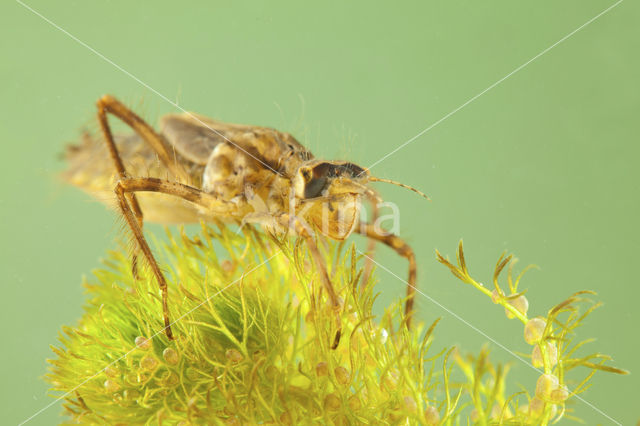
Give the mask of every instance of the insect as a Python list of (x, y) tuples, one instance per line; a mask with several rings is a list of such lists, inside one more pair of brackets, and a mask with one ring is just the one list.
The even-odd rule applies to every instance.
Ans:
[[(168, 286), (143, 233), (143, 222), (184, 223), (215, 220), (258, 223), (269, 229), (290, 232), (305, 239), (331, 304), (339, 316), (340, 300), (332, 284), (314, 238), (316, 232), (335, 240), (343, 240), (355, 232), (387, 245), (408, 260), (409, 266), (406, 306), (406, 325), (410, 326), (416, 283), (416, 264), (414, 250), (399, 237), (382, 231), (375, 226), (360, 219), (361, 199), (374, 202), (380, 198), (367, 184), (373, 181), (387, 182), (411, 189), (426, 198), (420, 191), (400, 183), (371, 176), (367, 170), (350, 162), (318, 160), (290, 134), (264, 127), (224, 123), (191, 113), (164, 115), (160, 121), (160, 132), (156, 131), (135, 113), (114, 97), (106, 95), (97, 101), (97, 116), (103, 138), (85, 133), (82, 144), (68, 147), (66, 156), (70, 166), (63, 176), (67, 181), (91, 193), (115, 192), (115, 203), (131, 230), (139, 251), (146, 259), (158, 283), (162, 296), (162, 305), (166, 336), (173, 340), (168, 305)], [(113, 135), (107, 115), (116, 116), (135, 132), (127, 135)], [(338, 345), (341, 331), (338, 325), (332, 348)], [(134, 270), (137, 258), (134, 254)]]

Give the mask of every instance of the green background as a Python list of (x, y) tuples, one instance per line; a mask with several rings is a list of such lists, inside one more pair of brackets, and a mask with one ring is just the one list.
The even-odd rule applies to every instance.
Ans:
[[(640, 43), (638, 3), (627, 0), (373, 168), (375, 174), (419, 187), (433, 197), (432, 204), (400, 188), (378, 185), (385, 198), (401, 206), (401, 233), (417, 250), (421, 288), (430, 296), (512, 350), (526, 352), (521, 326), (510, 320), (485, 297), (455, 280), (434, 258), (434, 248), (452, 256), (458, 240), (463, 237), (472, 274), (488, 283), (495, 261), (504, 249), (515, 252), (523, 264), (541, 265), (524, 279), (533, 314), (540, 314), (575, 291), (592, 288), (605, 305), (590, 318), (579, 336), (597, 338), (590, 350), (612, 354), (616, 365), (632, 370), (631, 377), (598, 374), (584, 398), (622, 424), (634, 424), (640, 416), (640, 383), (637, 378), (640, 321), (637, 258), (639, 246), (638, 158)], [(175, 2), (103, 2), (30, 0), (30, 6), (156, 90), (193, 111), (227, 121), (270, 126), (292, 132), (319, 157), (350, 160), (367, 167), (613, 4), (604, 0), (539, 1), (535, 2), (496, 1), (398, 2), (378, 9), (369, 2), (323, 2), (321, 7), (294, 2), (190, 2), (181, 7)], [(51, 402), (42, 376), (59, 328), (80, 318), (83, 299), (81, 276), (90, 272), (119, 235), (115, 214), (79, 191), (56, 181), (55, 174), (64, 167), (59, 157), (65, 144), (78, 139), (81, 128), (94, 120), (96, 98), (105, 93), (115, 94), (155, 123), (158, 116), (176, 108), (15, 1), (0, 5), (1, 66), (0, 141), (2, 148), (0, 206), (1, 325), (0, 400), (5, 425), (21, 422)], [(436, 346), (461, 345), (464, 350), (477, 351), (486, 339), (424, 297), (418, 300), (419, 318), (429, 322), (442, 315)], [(537, 373), (492, 344), (493, 359), (514, 362), (513, 379), (532, 389)], [(404, 292), (401, 283), (379, 268), (380, 309)], [(405, 262), (382, 248), (377, 259), (400, 276), (405, 276)], [(576, 412), (590, 424), (613, 422), (577, 400)], [(51, 424), (59, 421), (59, 403), (37, 415), (29, 424)]]

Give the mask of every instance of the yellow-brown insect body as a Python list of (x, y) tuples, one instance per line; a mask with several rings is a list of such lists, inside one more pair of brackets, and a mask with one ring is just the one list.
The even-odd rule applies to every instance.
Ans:
[[(102, 138), (86, 134), (81, 145), (70, 147), (67, 152), (69, 168), (62, 176), (69, 182), (97, 196), (100, 200), (116, 207), (125, 219), (141, 253), (148, 262), (161, 290), (166, 336), (173, 339), (169, 315), (167, 282), (147, 242), (142, 229), (143, 222), (178, 223), (209, 221), (256, 222), (269, 229), (296, 234), (306, 239), (310, 253), (321, 273), (320, 279), (336, 312), (337, 326), (333, 347), (338, 344), (341, 331), (340, 300), (332, 284), (313, 236), (316, 231), (332, 239), (342, 240), (355, 231), (375, 241), (383, 242), (409, 261), (409, 272), (406, 309), (408, 326), (410, 322), (416, 278), (415, 257), (411, 248), (398, 237), (360, 219), (361, 199), (377, 200), (375, 193), (366, 186), (370, 181), (384, 181), (404, 186), (396, 182), (371, 177), (365, 169), (346, 161), (319, 161), (291, 135), (271, 128), (224, 123), (190, 113), (165, 115), (160, 121), (160, 133), (156, 131), (137, 115), (113, 97), (106, 95), (98, 101), (98, 119), (102, 132)], [(134, 135), (114, 136), (108, 121), (108, 114), (116, 116), (134, 130)], [(134, 275), (137, 257), (134, 253)]]
[[(276, 230), (296, 233), (296, 229), (274, 219), (284, 214), (298, 216), (306, 223), (332, 239), (343, 240), (351, 234), (358, 222), (360, 211), (360, 198), (364, 190), (368, 175), (365, 170), (351, 163), (319, 161), (291, 135), (270, 128), (222, 123), (199, 116), (170, 114), (160, 120), (161, 135), (173, 151), (174, 160), (187, 171), (188, 177), (186, 181), (168, 171), (160, 162), (152, 149), (137, 134), (115, 135), (115, 142), (129, 175), (159, 178), (191, 185), (219, 199), (221, 204), (229, 203), (228, 213), (224, 215), (162, 193), (147, 192), (138, 195), (145, 221), (163, 223), (187, 223), (202, 220), (244, 221), (263, 222)], [(113, 188), (118, 178), (112, 163), (99, 160), (108, 156), (106, 146), (99, 138), (86, 134), (82, 145), (70, 147), (66, 153), (70, 166), (63, 176), (71, 183), (93, 194), (102, 201), (114, 204)]]
[[(201, 189), (225, 202), (233, 203), (235, 207), (226, 218), (216, 214), (216, 220), (241, 220), (254, 210), (243, 195), (248, 186), (273, 208), (289, 206), (281, 197), (288, 197), (287, 182), (274, 182), (274, 179), (294, 174), (299, 164), (313, 156), (289, 134), (262, 127), (237, 125), (219, 122), (197, 116), (197, 121), (191, 114), (163, 116), (160, 122), (161, 134), (166, 144), (171, 147), (172, 159), (187, 172), (188, 179), (184, 179), (170, 172), (159, 160), (153, 149), (137, 134), (115, 135), (115, 143), (129, 175), (157, 178), (183, 183)], [(66, 157), (70, 167), (62, 174), (64, 179), (90, 193), (103, 202), (113, 204), (115, 198), (113, 188), (118, 178), (115, 167), (107, 159), (109, 155), (106, 145), (99, 136), (84, 134), (82, 145), (69, 146)], [(139, 195), (146, 222), (163, 223), (187, 223), (211, 218), (211, 212), (189, 202), (176, 210), (178, 198), (159, 193), (144, 193)], [(216, 129), (217, 133), (204, 126)]]

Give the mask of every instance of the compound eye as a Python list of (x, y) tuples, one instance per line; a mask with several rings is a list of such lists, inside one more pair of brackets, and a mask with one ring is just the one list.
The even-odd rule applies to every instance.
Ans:
[(352, 178), (357, 178), (359, 177), (366, 172), (363, 168), (355, 164), (351, 163), (346, 163), (343, 167), (348, 171)]
[(304, 196), (307, 199), (319, 197), (324, 189), (327, 183), (327, 177), (320, 177), (318, 178), (313, 178), (312, 180), (308, 181), (305, 187)]

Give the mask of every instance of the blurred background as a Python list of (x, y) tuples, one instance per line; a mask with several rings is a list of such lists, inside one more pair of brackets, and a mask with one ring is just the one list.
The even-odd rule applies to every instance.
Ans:
[[(589, 424), (634, 424), (640, 416), (638, 327), (640, 323), (637, 257), (640, 246), (638, 144), (640, 101), (639, 4), (626, 0), (446, 119), (438, 121), (615, 3), (607, 0), (448, 2), (405, 2), (377, 8), (370, 2), (322, 2), (322, 6), (288, 2), (190, 2), (187, 8), (172, 2), (104, 2), (28, 0), (28, 6), (183, 108), (225, 121), (269, 126), (291, 132), (320, 158), (347, 159), (367, 167), (433, 124), (439, 124), (372, 168), (376, 175), (414, 185), (432, 196), (431, 204), (407, 190), (379, 184), (383, 197), (401, 207), (401, 233), (417, 251), (420, 288), (431, 297), (513, 351), (528, 352), (520, 326), (478, 292), (460, 283), (434, 260), (435, 248), (452, 257), (459, 239), (464, 238), (470, 273), (489, 284), (495, 261), (504, 250), (517, 254), (521, 267), (533, 262), (541, 267), (524, 277), (532, 316), (540, 314), (578, 290), (592, 289), (604, 303), (579, 331), (579, 337), (597, 337), (589, 351), (612, 354), (615, 365), (633, 371), (628, 377), (598, 374), (583, 397), (609, 417), (577, 400), (572, 408)], [(66, 144), (78, 139), (83, 128), (95, 128), (95, 102), (104, 92), (116, 95), (154, 124), (161, 114), (177, 111), (172, 105), (16, 1), (0, 5), (1, 86), (0, 139), (2, 150), (0, 209), (1, 328), (0, 403), (6, 425), (24, 421), (52, 402), (42, 377), (61, 325), (73, 325), (83, 312), (82, 277), (98, 266), (107, 249), (115, 248), (119, 233), (115, 214), (55, 177), (64, 166), (60, 156)], [(429, 322), (440, 316), (435, 349), (458, 344), (463, 351), (477, 352), (487, 339), (427, 299), (417, 299), (418, 319)], [(496, 345), (490, 345), (492, 360), (513, 363), (512, 380), (532, 390), (538, 374)], [(379, 312), (405, 291), (402, 283), (379, 267)], [(404, 278), (406, 262), (382, 247), (377, 260)], [(29, 424), (60, 423), (60, 403), (41, 411)], [(148, 226), (148, 232), (162, 234), (161, 226)]]

